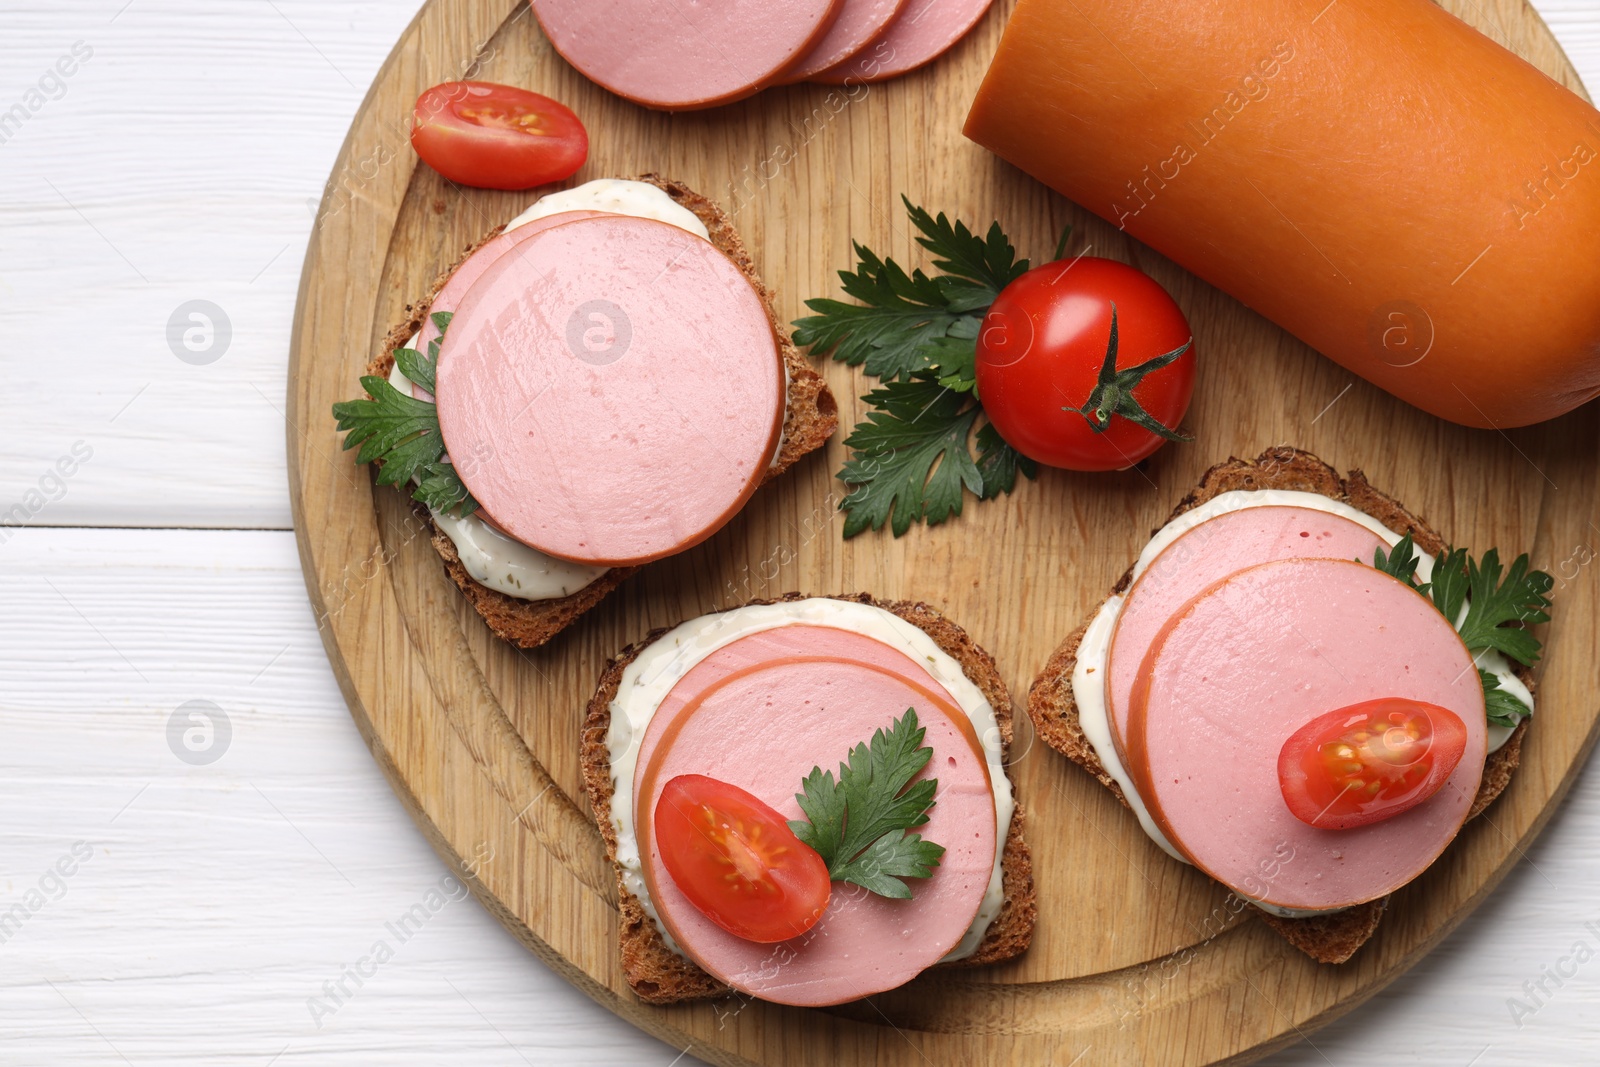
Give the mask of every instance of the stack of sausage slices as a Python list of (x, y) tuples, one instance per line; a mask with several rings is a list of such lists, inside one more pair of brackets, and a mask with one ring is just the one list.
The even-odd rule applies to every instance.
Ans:
[(1161, 849), (1222, 881), (1295, 946), (1323, 962), (1343, 962), (1375, 932), (1389, 895), (1431, 866), (1465, 823), (1500, 795), (1515, 768), (1534, 699), (1529, 668), (1539, 649), (1525, 626), (1547, 620), (1549, 576), (1528, 569), (1525, 556), (1504, 570), (1494, 552), (1474, 561), (1355, 471), (1346, 480), (1310, 454), (1278, 448), (1251, 462), (1234, 460), (1213, 469), (1173, 513), (1094, 615), (1058, 649), (1030, 690), (1028, 709), (1039, 737), (1092, 773), (1128, 806)]
[(852, 86), (893, 78), (934, 60), (967, 34), (990, 8), (993, 0), (785, 0), (761, 4), (747, 0), (699, 0), (695, 4), (643, 0), (532, 0), (532, 8), (555, 49), (582, 74), (610, 91), (644, 106), (669, 111), (700, 109), (736, 101), (768, 87), (805, 81)]

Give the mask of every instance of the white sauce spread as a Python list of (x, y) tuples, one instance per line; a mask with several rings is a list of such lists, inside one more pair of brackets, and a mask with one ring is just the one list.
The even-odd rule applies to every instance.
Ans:
[[(493, 528), (477, 515), (459, 517), (430, 509), (435, 524), (450, 538), (468, 574), (480, 584), (514, 598), (537, 601), (562, 598), (580, 591), (607, 573), (607, 569), (556, 558), (513, 539)], [(613, 179), (603, 179), (542, 197), (505, 226), (508, 231), (544, 217), (574, 210), (590, 210), (650, 219), (667, 223), (708, 240), (708, 230), (698, 217), (655, 186), (643, 182)], [(390, 383), (406, 395), (413, 395), (413, 387), (396, 365), (390, 375)], [(405, 347), (417, 344), (415, 335)]]
[(961, 959), (973, 954), (1004, 903), (1002, 856), (1014, 809), (1012, 789), (1003, 764), (1001, 738), (994, 710), (957, 663), (923, 631), (890, 612), (871, 605), (821, 598), (767, 605), (753, 605), (684, 622), (650, 645), (626, 668), (611, 707), (607, 738), (612, 782), (611, 815), (624, 882), (672, 950), (682, 953), (660, 920), (643, 877), (639, 847), (633, 824), (633, 786), (639, 748), (652, 717), (674, 685), (701, 661), (720, 648), (751, 634), (794, 624), (825, 626), (861, 633), (902, 652), (927, 670), (968, 716), (986, 754), (996, 813), (996, 854), (990, 882), (973, 923), (945, 960)]
[[(1105, 692), (1110, 643), (1125, 596), (1115, 595), (1109, 598), (1090, 622), (1079, 645), (1072, 682), (1081, 728), (1107, 773), (1118, 783), (1145, 832), (1166, 852), (1182, 862), (1189, 862), (1156, 826), (1117, 753), (1108, 716)], [(1222, 514), (1257, 506), (1293, 506), (1325, 512), (1360, 523), (1393, 547), (1402, 537), (1370, 516), (1349, 505), (1315, 493), (1281, 490), (1225, 492), (1181, 515), (1158, 531), (1140, 554), (1132, 573), (1136, 580), (1168, 546), (1191, 529)], [(1474, 656), (1478, 666), (1494, 675), (1502, 688), (1532, 710), (1533, 696), (1504, 655), (1490, 649)], [(1488, 727), (1489, 753), (1499, 749), (1509, 737), (1512, 729), (1490, 723)], [(1417, 548), (1419, 582), (1430, 581), (1435, 559)], [(1253, 901), (1262, 908), (1284, 917), (1309, 916), (1328, 912), (1295, 910)]]
[(709, 241), (709, 230), (694, 213), (676, 202), (664, 190), (645, 182), (617, 179), (598, 179), (568, 190), (548, 194), (536, 201), (526, 210), (506, 224), (506, 230), (513, 230), (536, 220), (569, 211), (588, 210), (648, 219), (665, 222)]

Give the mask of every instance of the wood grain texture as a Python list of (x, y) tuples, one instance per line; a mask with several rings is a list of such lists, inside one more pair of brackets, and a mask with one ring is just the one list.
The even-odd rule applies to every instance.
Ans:
[[(1541, 718), (1512, 791), (1421, 880), (1401, 893), (1379, 937), (1348, 966), (1329, 971), (1293, 954), (1258, 924), (1228, 921), (1217, 886), (1161, 858), (1107, 795), (1062, 762), (1019, 741), (1018, 791), (1036, 814), (1041, 922), (1034, 949), (1020, 962), (961, 977), (934, 975), (868, 1004), (810, 1013), (768, 1007), (645, 1009), (623, 990), (614, 950), (615, 911), (596, 833), (577, 806), (576, 728), (583, 698), (606, 654), (654, 626), (791, 587), (933, 600), (995, 653), (1015, 690), (1112, 581), (1174, 499), (1212, 460), (1290, 442), (1367, 473), (1463, 544), (1524, 546), (1558, 566), (1596, 520), (1596, 429), (1592, 412), (1506, 435), (1447, 427), (1358, 382), (1221, 296), (960, 140), (956, 125), (1001, 27), (996, 16), (940, 66), (830, 111), (824, 89), (788, 88), (713, 113), (673, 117), (645, 114), (600, 93), (554, 59), (529, 19), (488, 0), (437, 0), (402, 39), (355, 124), (336, 173), (356, 175), (348, 196), (327, 201), (307, 258), (290, 380), (290, 479), (303, 560), (341, 687), (375, 754), (431, 841), (449, 858), (487, 846), (518, 861), (478, 874), (479, 898), (549, 964), (620, 1015), (714, 1062), (780, 1064), (817, 1061), (1068, 1060), (1093, 1047), (1097, 1062), (1209, 1063), (1255, 1056), (1362, 1002), (1423, 954), (1486, 896), (1546, 819), (1593, 738), (1594, 588), (1574, 582), (1552, 631)], [(1204, 359), (1191, 426), (1203, 444), (1164, 451), (1141, 470), (1093, 480), (1057, 472), (940, 530), (840, 544), (829, 492), (840, 449), (763, 492), (739, 519), (701, 548), (648, 570), (550, 648), (523, 656), (493, 640), (460, 603), (396, 493), (378, 493), (339, 457), (327, 406), (349, 394), (357, 370), (405, 301), (454, 250), (520, 208), (520, 198), (450, 189), (398, 149), (393, 122), (419, 90), (482, 54), (481, 75), (533, 86), (574, 103), (597, 136), (588, 176), (659, 170), (726, 198), (787, 314), (806, 296), (828, 292), (853, 237), (908, 260), (916, 255), (894, 209), (897, 193), (980, 222), (997, 213), (1025, 249), (1044, 250), (1067, 220), (1093, 252), (1132, 261), (1166, 284), (1193, 321)], [(1574, 86), (1577, 80), (1535, 16), (1508, 0), (1466, 11), (1498, 19), (1508, 41)], [(841, 398), (861, 391), (846, 367), (828, 373)]]

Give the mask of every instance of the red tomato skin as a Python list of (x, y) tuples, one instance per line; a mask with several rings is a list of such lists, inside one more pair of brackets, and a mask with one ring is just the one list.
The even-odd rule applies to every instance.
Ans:
[[(1454, 712), (1436, 705), (1400, 698), (1380, 698), (1337, 709), (1311, 720), (1290, 736), (1281, 749), (1278, 762), (1279, 783), (1287, 805), (1298, 820), (1319, 829), (1348, 830), (1390, 819), (1427, 801), (1441, 789), (1462, 759), (1467, 739), (1466, 726)], [(1342, 787), (1329, 769), (1338, 759), (1327, 754), (1327, 747), (1371, 734), (1370, 750), (1349, 758), (1349, 767), (1361, 764), (1362, 770), (1350, 772), (1367, 781), (1380, 782), (1380, 789), (1369, 799)], [(1366, 729), (1376, 721), (1399, 727), (1414, 721), (1420, 725), (1418, 742), (1385, 745), (1379, 731)]]
[[(1104, 258), (1084, 257), (1047, 264), (1028, 272), (1003, 290), (982, 323), (977, 344), (976, 379), (984, 411), (1003, 438), (1017, 450), (1042, 464), (1079, 471), (1108, 471), (1129, 468), (1162, 447), (1164, 439), (1116, 414), (1104, 432), (1097, 434), (1084, 415), (1063, 408), (1084, 406), (1098, 381), (1110, 336), (1112, 302), (1116, 303), (1119, 335), (1118, 370), (1125, 370), (1185, 345), (1193, 336), (1183, 312), (1156, 280), (1130, 266)], [(1175, 362), (1148, 375), (1132, 392), (1141, 406), (1156, 420), (1174, 429), (1187, 412), (1192, 395), (1196, 356), (1193, 346)]]
[[(582, 123), (570, 109), (553, 99), (522, 89), (487, 82), (448, 82), (424, 91), (415, 104), (410, 142), (424, 162), (450, 181), (479, 189), (524, 190), (570, 178), (587, 160), (590, 139)], [(529, 127), (543, 132), (527, 132), (516, 123), (519, 116), (528, 116)], [(477, 111), (479, 120), (462, 114)]]
[[(831, 896), (831, 878), (821, 856), (795, 836), (784, 817), (757, 797), (738, 787), (703, 775), (679, 775), (665, 785), (655, 808), (653, 832), (666, 871), (691, 903), (716, 924), (733, 935), (756, 943), (777, 943), (805, 934), (823, 916)], [(733, 846), (729, 849), (729, 826), (737, 831)]]

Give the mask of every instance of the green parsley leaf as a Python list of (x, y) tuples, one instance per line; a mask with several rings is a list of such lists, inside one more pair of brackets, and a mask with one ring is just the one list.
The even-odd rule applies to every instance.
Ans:
[(479, 505), (460, 478), (454, 466), (448, 462), (442, 460), (429, 465), (424, 469), (412, 497), (438, 512), (456, 512), (463, 518), (478, 511)]
[(1491, 724), (1514, 728), (1522, 719), (1531, 715), (1531, 710), (1519, 699), (1501, 687), (1499, 680), (1494, 674), (1480, 668), (1478, 672), (1484, 692), (1488, 719)]
[(1038, 466), (1036, 462), (1018, 452), (1006, 442), (992, 424), (985, 424), (979, 431), (976, 438), (978, 450), (977, 466), (982, 480), (982, 488), (979, 493), (980, 498), (987, 499), (1013, 491), (1019, 471), (1031, 479), (1037, 478)]
[(864, 400), (876, 407), (844, 442), (854, 451), (838, 477), (854, 489), (839, 505), (847, 515), (843, 533), (847, 539), (869, 528), (877, 530), (892, 519), (893, 534), (900, 537), (918, 520), (935, 526), (962, 512), (963, 487), (981, 495), (984, 480), (967, 444), (980, 410), (967, 395), (945, 388), (927, 371), (907, 381), (893, 382), (869, 394)]
[(916, 242), (935, 255), (934, 266), (947, 276), (939, 281), (944, 288), (948, 304), (953, 311), (964, 312), (986, 311), (1004, 288), (1029, 270), (1029, 261), (1017, 259), (1015, 251), (997, 221), (992, 223), (985, 239), (978, 238), (962, 221), (951, 222), (942, 211), (936, 218), (902, 194), (902, 200), (912, 222), (922, 234)]
[(1375, 553), (1374, 566), (1429, 596), (1437, 609), (1455, 626), (1469, 650), (1494, 649), (1523, 664), (1532, 665), (1539, 658), (1540, 644), (1525, 627), (1548, 621), (1553, 577), (1543, 571), (1532, 571), (1527, 553), (1518, 557), (1507, 574), (1499, 561), (1498, 549), (1491, 549), (1477, 562), (1466, 549), (1450, 548), (1434, 564), (1431, 583), (1417, 583), (1415, 575), (1418, 559), (1409, 533), (1387, 555), (1380, 547)]
[(881, 258), (863, 245), (855, 244), (856, 270), (839, 272), (842, 288), (858, 305), (830, 299), (809, 299), (805, 305), (816, 314), (795, 321), (794, 343), (854, 366), (861, 365), (867, 375), (893, 381), (939, 365), (931, 347), (946, 336), (975, 339), (982, 318), (1002, 288), (1029, 270), (1028, 260), (1019, 260), (997, 221), (982, 239), (959, 221), (951, 222), (943, 212), (935, 218), (903, 197), (910, 219), (921, 233), (916, 242), (935, 255), (934, 266), (943, 273), (931, 277), (918, 268), (909, 273), (892, 259)]
[(889, 383), (863, 398), (873, 408), (844, 442), (854, 451), (839, 473), (839, 479), (853, 488), (839, 506), (847, 514), (843, 534), (846, 540), (868, 529), (878, 530), (888, 523), (897, 538), (920, 520), (934, 527), (962, 513), (964, 488), (983, 500), (1013, 491), (1019, 471), (1031, 479), (1037, 477), (1038, 465), (1014, 451), (987, 422), (976, 434), (977, 457), (972, 456), (972, 432), (982, 411), (972, 394), (950, 386), (933, 371), (923, 371), (906, 381)]
[(923, 746), (925, 731), (912, 707), (887, 730), (876, 730), (870, 742), (856, 745), (839, 768), (838, 777), (815, 766), (795, 797), (807, 818), (788, 823), (798, 838), (821, 855), (833, 880), (846, 881), (883, 896), (904, 900), (912, 894), (902, 879), (928, 877), (944, 853), (943, 847), (906, 832), (927, 822), (937, 788), (937, 779), (912, 780), (928, 765), (933, 749)]
[(1376, 550), (1373, 564), (1376, 569), (1393, 577), (1422, 593), (1426, 594), (1429, 586), (1416, 582), (1416, 571), (1419, 561), (1412, 537), (1408, 532), (1387, 554), (1381, 545)]
[(436, 361), (439, 354), (439, 348), (453, 318), (454, 312), (435, 312), (430, 315), (430, 319), (438, 331), (438, 335), (429, 343), (429, 356)]
[[(394, 351), (395, 361), (401, 372), (407, 379), (431, 395), (436, 392), (437, 341), (430, 343), (430, 355), (426, 356), (414, 349), (402, 348)], [(423, 402), (433, 406), (432, 402)]]
[(1540, 644), (1525, 627), (1549, 621), (1548, 609), (1551, 605), (1548, 595), (1555, 581), (1543, 571), (1530, 571), (1529, 557), (1525, 552), (1514, 561), (1508, 572), (1503, 572), (1496, 549), (1491, 549), (1476, 563), (1469, 556), (1465, 558), (1468, 589), (1466, 616), (1458, 628), (1463, 640), (1469, 649), (1492, 648), (1525, 665), (1532, 665), (1540, 656)]
[(924, 840), (920, 835), (895, 830), (879, 838), (858, 857), (830, 872), (831, 879), (858, 885), (878, 895), (893, 899), (906, 899), (911, 896), (910, 889), (902, 879), (930, 877), (945, 851), (943, 846)]
[(363, 376), (360, 383), (371, 399), (343, 402), (334, 405), (333, 412), (340, 430), (348, 431), (344, 443), (345, 450), (361, 446), (355, 462), (364, 464), (381, 461), (383, 466), (377, 478), (378, 484), (397, 485), (410, 481), (424, 468), (440, 459), (444, 452), (435, 405), (401, 393), (386, 380), (375, 376)]
[[(339, 430), (346, 431), (345, 450), (360, 446), (356, 463), (382, 463), (376, 481), (381, 485), (400, 485), (416, 480), (413, 498), (440, 512), (455, 511), (463, 517), (474, 513), (479, 506), (445, 456), (435, 403), (402, 393), (383, 378), (365, 375), (360, 382), (370, 398), (334, 404), (333, 413)], [(441, 335), (430, 343), (427, 355), (407, 347), (393, 351), (396, 363), (404, 377), (431, 394), (436, 391), (436, 372), (440, 341), (452, 318), (451, 313), (437, 313), (431, 316)]]
[(833, 352), (833, 358), (851, 365), (863, 365), (868, 375), (893, 380), (928, 367), (924, 346), (947, 335), (962, 315), (952, 310), (942, 287), (919, 269), (908, 275), (894, 260), (882, 260), (859, 243), (854, 246), (859, 262), (856, 272), (841, 271), (839, 275), (845, 293), (862, 303), (858, 305), (829, 299), (808, 299), (806, 306), (818, 314), (795, 321), (794, 343), (818, 353)]
[(953, 333), (928, 344), (924, 350), (929, 369), (937, 372), (937, 380), (941, 386), (956, 392), (977, 394), (976, 371), (976, 337), (959, 337)]
[(1445, 554), (1434, 562), (1429, 593), (1435, 605), (1458, 630), (1468, 591), (1468, 553), (1465, 549), (1447, 548)]

